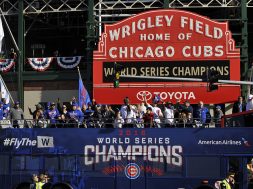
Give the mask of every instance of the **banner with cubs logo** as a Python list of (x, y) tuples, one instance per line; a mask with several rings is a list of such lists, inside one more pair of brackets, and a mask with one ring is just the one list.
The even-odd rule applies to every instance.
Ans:
[[(150, 189), (157, 189), (156, 181), (159, 181), (159, 187), (166, 186), (173, 188), (183, 187), (187, 189), (194, 188), (193, 181), (195, 178), (200, 184), (200, 179), (204, 178), (208, 180), (222, 178), (227, 172), (227, 168), (224, 163), (224, 157), (233, 154), (241, 158), (252, 155), (253, 147), (252, 128), (219, 128), (207, 129), (199, 128), (191, 129), (187, 128), (183, 129), (176, 128), (150, 129), (111, 129), (107, 128), (101, 129), (60, 128), (42, 129), (26, 129), (4, 129), (0, 130), (0, 157), (1, 161), (0, 174), (1, 188), (13, 188), (20, 180), (25, 181), (31, 178), (31, 175), (42, 170), (51, 175), (51, 182), (56, 183), (60, 181), (67, 181), (76, 189), (89, 189), (96, 185), (96, 189), (108, 188), (112, 189), (121, 188), (126, 189), (145, 188), (144, 185), (148, 183)], [(205, 168), (208, 161), (208, 169)], [(175, 178), (179, 179), (175, 183)], [(115, 182), (120, 184), (115, 186)], [(131, 181), (131, 187), (128, 185)], [(5, 178), (12, 178), (11, 180)]]
[[(240, 50), (235, 48), (235, 43), (228, 28), (228, 24), (214, 21), (200, 15), (187, 11), (168, 9), (148, 11), (126, 19), (114, 24), (106, 24), (104, 28), (104, 33), (101, 35), (97, 51), (94, 51), (93, 76), (93, 91), (94, 97), (99, 103), (120, 104), (125, 97), (129, 97), (132, 103), (140, 103), (143, 98), (139, 96), (144, 92), (153, 97), (156, 94), (160, 95), (162, 100), (176, 102), (177, 99), (188, 100), (192, 103), (198, 103), (201, 99), (204, 103), (215, 104), (235, 101), (240, 94), (240, 85), (234, 85), (220, 84), (218, 90), (212, 92), (208, 92), (206, 82), (192, 82), (149, 79), (144, 76), (158, 77), (189, 78), (198, 78), (205, 79), (207, 71), (211, 69), (216, 70), (220, 73), (220, 80), (240, 80)], [(120, 78), (120, 83), (119, 88), (113, 88), (113, 66), (115, 62), (123, 66), (121, 75), (140, 76), (144, 78)]]

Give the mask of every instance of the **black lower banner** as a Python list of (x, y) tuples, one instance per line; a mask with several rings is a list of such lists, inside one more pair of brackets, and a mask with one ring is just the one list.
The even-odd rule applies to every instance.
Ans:
[[(200, 61), (161, 61), (153, 62), (155, 61), (129, 62), (116, 62), (124, 67), (123, 68), (120, 75), (143, 76), (143, 78), (120, 78), (120, 82), (158, 82), (162, 80), (146, 79), (145, 76), (160, 77), (176, 77), (193, 78), (197, 78), (206, 79), (206, 74), (208, 69), (218, 70), (220, 74), (220, 79), (225, 80), (230, 80), (230, 64), (229, 60), (210, 60), (206, 61), (202, 60)], [(107, 83), (113, 81), (113, 72), (114, 62), (103, 62), (103, 82)]]

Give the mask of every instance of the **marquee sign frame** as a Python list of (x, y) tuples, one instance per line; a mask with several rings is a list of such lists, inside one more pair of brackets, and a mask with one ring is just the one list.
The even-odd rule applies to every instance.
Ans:
[(202, 100), (206, 103), (211, 103), (215, 104), (235, 101), (240, 94), (240, 86), (224, 84), (220, 86), (218, 90), (211, 93), (207, 91), (207, 87), (205, 82), (183, 82), (150, 80), (146, 79), (138, 80), (133, 80), (125, 78), (120, 80), (120, 87), (116, 89), (112, 85), (113, 63), (116, 62), (126, 67), (120, 75), (133, 75), (161, 77), (170, 77), (203, 78), (207, 69), (217, 69), (221, 74), (221, 79), (240, 81), (240, 49), (235, 48), (235, 43), (229, 30), (227, 22), (217, 22), (203, 16), (188, 11), (168, 9), (148, 11), (126, 19), (115, 24), (105, 25), (104, 32), (100, 38), (98, 50), (94, 51), (93, 76), (93, 80), (94, 86), (93, 90), (94, 98), (100, 103), (117, 104), (121, 104), (123, 99), (127, 96), (130, 98), (132, 103), (140, 103), (141, 99), (137, 97), (141, 91), (145, 91), (153, 97), (159, 94), (162, 100), (176, 102), (177, 99), (190, 100), (192, 104)]

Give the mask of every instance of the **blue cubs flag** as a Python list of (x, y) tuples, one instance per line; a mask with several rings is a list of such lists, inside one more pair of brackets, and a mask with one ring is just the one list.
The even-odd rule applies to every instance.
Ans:
[(79, 91), (78, 96), (79, 94), (79, 100), (78, 98), (79, 102), (79, 105), (81, 108), (83, 104), (87, 104), (86, 105), (90, 102), (91, 102), (90, 97), (86, 89), (83, 84), (81, 77), (79, 77)]

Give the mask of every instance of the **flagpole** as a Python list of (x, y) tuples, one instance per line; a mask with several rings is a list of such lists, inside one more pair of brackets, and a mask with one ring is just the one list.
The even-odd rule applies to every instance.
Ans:
[(80, 77), (82, 81), (82, 79), (80, 72), (79, 67), (79, 66), (77, 66), (79, 77), (79, 79)]
[(14, 101), (5, 83), (0, 73), (0, 79), (4, 86), (9, 95), (11, 101), (14, 105)]
[[(78, 81), (79, 79), (78, 84), (78, 102), (79, 106), (81, 106), (80, 102), (80, 78), (82, 82), (82, 80), (80, 72), (79, 66), (77, 66), (78, 74), (79, 76)], [(81, 108), (82, 108), (83, 107), (81, 107)]]

